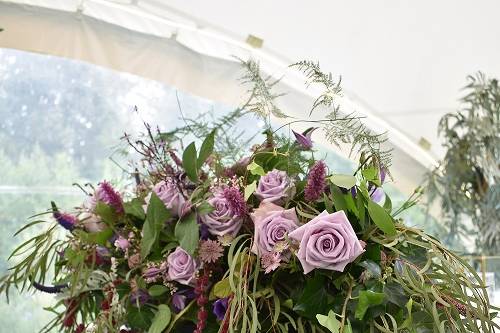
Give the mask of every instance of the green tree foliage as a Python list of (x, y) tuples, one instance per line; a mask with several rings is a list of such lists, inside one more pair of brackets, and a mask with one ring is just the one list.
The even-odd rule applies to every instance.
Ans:
[(500, 100), (500, 89), (497, 79), (487, 78), (482, 72), (476, 75), (467, 77), (469, 82), (465, 88), (466, 94), (461, 100), (463, 106), (457, 112), (449, 113), (443, 116), (439, 124), (439, 132), (443, 138), (446, 153), (439, 167), (428, 174), (428, 190), (430, 203), (437, 198), (441, 200), (444, 224), (449, 230), (450, 237), (447, 242), (455, 243), (464, 236), (472, 234), (476, 236), (477, 250), (487, 254), (497, 254), (500, 249)]

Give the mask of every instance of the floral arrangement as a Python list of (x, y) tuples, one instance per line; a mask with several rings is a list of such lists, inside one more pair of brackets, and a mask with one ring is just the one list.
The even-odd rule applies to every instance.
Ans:
[[(49, 228), (16, 248), (10, 258), (19, 258), (1, 282), (0, 290), (8, 296), (10, 288), (55, 293), (57, 302), (50, 310), (56, 316), (42, 331), (87, 332), (319, 332), (493, 332), (495, 326), (486, 290), (478, 275), (466, 262), (420, 230), (405, 226), (397, 216), (417, 202), (419, 190), (396, 210), (381, 186), (388, 175), (388, 154), (379, 148), (384, 138), (369, 133), (356, 116), (341, 116), (331, 96), (340, 94), (340, 87), (330, 74), (323, 74), (316, 63), (304, 62), (294, 65), (305, 73), (310, 83), (323, 85), (326, 91), (314, 103), (313, 108), (333, 108), (325, 119), (313, 121), (318, 126), (301, 133), (281, 134), (267, 122), (263, 140), (240, 159), (231, 161), (225, 149), (231, 142), (227, 137), (231, 119), (245, 113), (257, 114), (267, 121), (271, 116), (286, 117), (273, 101), (279, 95), (271, 92), (274, 83), (261, 77), (256, 62), (246, 62), (243, 82), (250, 85), (251, 98), (237, 112), (214, 125), (189, 123), (183, 128), (167, 133), (153, 130), (146, 124), (146, 135), (136, 140), (127, 135), (123, 138), (139, 156), (144, 168), (133, 172), (135, 186), (127, 191), (120, 191), (104, 180), (89, 191), (82, 187), (87, 196), (81, 206), (70, 212), (63, 212), (54, 202), (48, 212), (52, 217), (49, 222), (37, 216), (19, 232), (46, 222)], [(319, 127), (332, 142), (350, 143), (358, 148), (360, 165), (352, 174), (340, 174), (323, 160), (316, 158), (312, 136)], [(182, 148), (181, 133), (204, 137)], [(64, 228), (64, 237), (56, 236)]]

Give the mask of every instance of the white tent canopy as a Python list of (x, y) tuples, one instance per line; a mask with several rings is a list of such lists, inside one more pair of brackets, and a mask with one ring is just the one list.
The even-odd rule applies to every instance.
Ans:
[[(77, 59), (161, 81), (197, 95), (232, 105), (240, 104), (243, 92), (236, 82), (239, 73), (238, 66), (232, 56), (258, 59), (266, 72), (278, 78), (285, 74), (280, 89), (291, 93), (284, 102), (286, 110), (303, 118), (315, 92), (304, 88), (303, 77), (285, 67), (294, 60), (307, 59), (318, 60), (326, 71), (342, 74), (346, 95), (341, 102), (345, 112), (355, 111), (368, 117), (367, 124), (376, 132), (388, 131), (390, 146), (395, 149), (394, 175), (397, 187), (408, 193), (419, 183), (421, 176), (442, 154), (436, 134), (437, 122), (441, 115), (456, 108), (459, 88), (465, 84), (465, 75), (480, 69), (491, 75), (500, 74), (500, 63), (495, 61), (499, 50), (495, 42), (500, 34), (500, 27), (492, 30), (491, 25), (500, 6), (495, 2), (480, 1), (472, 3), (452, 1), (391, 2), (379, 1), (356, 3), (325, 2), (314, 4), (305, 2), (294, 5), (283, 1), (255, 1), (236, 5), (229, 1), (204, 2), (168, 1), (140, 0), (20, 0), (0, 2), (0, 47), (12, 48)], [(255, 49), (244, 42), (249, 33), (264, 39), (264, 48)], [(417, 144), (422, 137), (433, 144), (428, 151)]]

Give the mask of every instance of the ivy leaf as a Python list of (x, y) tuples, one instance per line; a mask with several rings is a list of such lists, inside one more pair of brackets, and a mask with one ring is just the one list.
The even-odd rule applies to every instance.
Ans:
[(133, 307), (129, 307), (127, 314), (127, 324), (131, 326), (131, 328), (136, 329), (146, 330), (150, 327), (153, 317), (153, 313), (147, 308), (143, 307), (139, 308)]
[(214, 148), (215, 134), (216, 130), (214, 129), (205, 139), (202, 144), (198, 157), (197, 162), (197, 167), (199, 168), (204, 164), (207, 159), (212, 153)]
[(124, 209), (126, 214), (134, 217), (138, 219), (143, 220), (145, 219), (145, 214), (142, 201), (138, 198), (135, 198), (130, 201), (124, 203)]
[(192, 143), (188, 145), (184, 151), (182, 158), (182, 163), (184, 170), (191, 181), (195, 182), (198, 180), (197, 169), (198, 171), (197, 160), (197, 154), (195, 144), (193, 141)]
[(166, 305), (164, 304), (160, 304), (150, 327), (148, 333), (162, 333), (163, 331), (167, 326), (170, 322), (171, 318), (171, 312), (170, 308)]
[(376, 278), (380, 278), (381, 276), (381, 269), (379, 265), (373, 261), (368, 259), (358, 264), (361, 266), (365, 268), (371, 275), (372, 276)]
[(402, 308), (406, 305), (408, 301), (408, 297), (405, 293), (405, 291), (401, 285), (395, 282), (389, 282), (384, 285), (383, 290), (386, 297), (387, 301), (397, 305)]
[(188, 217), (178, 222), (175, 227), (175, 236), (179, 242), (180, 247), (192, 256), (193, 256), (198, 245), (199, 239), (199, 226), (196, 218), (196, 214), (190, 214)]
[(152, 192), (150, 201), (148, 207), (146, 216), (146, 220), (144, 224), (142, 229), (143, 237), (141, 241), (141, 258), (145, 259), (150, 252), (154, 244), (158, 241), (161, 230), (166, 222), (170, 216), (170, 213), (163, 202), (156, 194), (157, 193)]
[(333, 175), (329, 178), (332, 183), (336, 185), (345, 189), (350, 189), (355, 185), (357, 181), (355, 176), (349, 175), (335, 174), (337, 175)]
[(148, 289), (148, 293), (152, 296), (154, 297), (159, 296), (165, 293), (170, 290), (165, 286), (163, 285), (153, 285)]
[(327, 316), (319, 314), (316, 315), (316, 319), (318, 320), (319, 324), (325, 327), (332, 333), (338, 333), (340, 329), (341, 322), (336, 318), (336, 314), (331, 310), (330, 310)]
[(244, 197), (245, 201), (247, 201), (251, 195), (255, 192), (257, 185), (256, 181), (251, 182), (253, 183), (247, 185), (245, 188), (244, 193)]
[(226, 277), (215, 284), (213, 288), (213, 294), (218, 298), (224, 298), (230, 296), (232, 292), (230, 287), (229, 278)]
[(247, 170), (250, 171), (251, 174), (254, 175), (264, 176), (265, 174), (265, 172), (263, 168), (258, 164), (254, 161), (252, 161), (252, 163), (247, 166)]
[(386, 235), (391, 236), (396, 236), (396, 229), (392, 218), (383, 207), (370, 200), (368, 202), (368, 210), (369, 214), (373, 221)]
[(361, 320), (362, 320), (366, 312), (369, 307), (374, 305), (378, 305), (382, 303), (384, 299), (384, 294), (382, 293), (374, 292), (370, 290), (359, 291), (359, 298), (355, 313), (355, 318)]
[(325, 289), (325, 276), (321, 275), (315, 275), (313, 279), (308, 279), (302, 295), (293, 309), (294, 311), (298, 312), (304, 316), (310, 318), (314, 318), (316, 314), (321, 313), (326, 311), (327, 303), (328, 303), (326, 290)]

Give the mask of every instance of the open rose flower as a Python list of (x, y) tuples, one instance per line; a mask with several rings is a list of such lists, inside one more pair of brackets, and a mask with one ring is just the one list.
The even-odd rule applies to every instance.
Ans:
[(305, 224), (290, 233), (289, 237), (300, 242), (299, 249), (297, 255), (306, 274), (316, 268), (339, 271), (342, 272), (347, 264), (355, 260), (364, 250), (344, 212), (342, 211), (330, 214), (325, 211)]
[(256, 254), (261, 254), (268, 252), (272, 252), (276, 250), (276, 245), (286, 240), (285, 235), (299, 227), (298, 219), (294, 208), (286, 210), (281, 207), (269, 202), (262, 202), (259, 207), (251, 215), (255, 228), (254, 240), (252, 250)]
[(182, 284), (189, 285), (194, 281), (197, 268), (197, 264), (194, 258), (189, 255), (185, 250), (178, 246), (167, 258), (168, 268), (167, 275), (169, 280), (176, 281)]
[(225, 196), (223, 190), (219, 191), (216, 191), (215, 195), (206, 201), (215, 209), (213, 211), (205, 215), (200, 216), (202, 223), (208, 227), (210, 234), (217, 236), (223, 236), (227, 234), (233, 236), (237, 234), (241, 227), (243, 221), (243, 217), (239, 216), (233, 209), (231, 204)]
[(263, 202), (270, 202), (278, 204), (281, 204), (294, 195), (295, 191), (295, 187), (292, 181), (288, 176), (285, 171), (280, 171), (275, 169), (260, 178), (257, 188), (255, 192), (255, 196)]
[[(170, 210), (172, 215), (178, 217), (182, 216), (187, 206), (186, 201), (181, 192), (178, 186), (170, 179), (166, 181), (161, 181), (153, 187), (153, 191), (164, 203), (166, 207)], [(150, 199), (150, 195), (146, 199), (146, 203), (148, 204)]]

